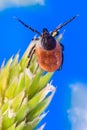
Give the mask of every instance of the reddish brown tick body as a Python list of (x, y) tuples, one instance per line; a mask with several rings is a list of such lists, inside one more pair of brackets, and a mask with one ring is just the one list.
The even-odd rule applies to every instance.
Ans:
[(46, 71), (51, 72), (55, 71), (55, 70), (59, 69), (62, 63), (62, 59), (63, 61), (62, 56), (62, 49), (60, 44), (56, 42), (56, 47), (55, 48), (51, 50), (47, 50), (42, 47), (43, 46), (38, 46), (38, 43), (36, 46), (36, 53), (38, 60), (38, 62), (41, 68)]

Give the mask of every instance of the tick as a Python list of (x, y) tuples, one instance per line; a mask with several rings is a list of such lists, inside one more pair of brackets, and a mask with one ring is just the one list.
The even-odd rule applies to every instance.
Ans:
[(50, 33), (47, 28), (43, 28), (42, 32), (41, 34), (38, 30), (34, 29), (30, 26), (29, 26), (26, 24), (21, 20), (15, 17), (16, 19), (17, 20), (27, 28), (36, 33), (40, 36), (39, 38), (35, 39), (32, 40), (38, 40), (37, 44), (34, 45), (31, 49), (28, 55), (29, 61), (27, 67), (29, 67), (31, 61), (34, 53), (37, 55), (38, 63), (39, 65), (44, 71), (51, 72), (58, 70), (61, 70), (63, 62), (63, 52), (64, 48), (63, 44), (59, 43), (56, 39), (55, 37), (59, 34), (59, 30), (63, 27), (69, 23), (77, 17), (77, 15), (73, 16), (75, 17), (72, 17), (68, 20), (61, 24), (60, 24)]

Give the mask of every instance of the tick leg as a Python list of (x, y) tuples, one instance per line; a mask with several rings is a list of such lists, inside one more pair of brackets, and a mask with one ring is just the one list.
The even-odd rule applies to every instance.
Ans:
[(51, 31), (51, 36), (55, 37), (59, 35), (59, 31), (53, 31), (52, 33)]
[(63, 63), (64, 59), (64, 54), (62, 52), (62, 61), (60, 67), (56, 70), (58, 71), (62, 70)]
[(28, 55), (29, 61), (27, 65), (27, 69), (30, 65), (30, 63), (32, 59), (33, 55), (35, 52), (35, 46), (37, 45), (34, 45), (31, 49)]
[(63, 52), (64, 50), (64, 46), (61, 42), (60, 44), (62, 49)]
[(28, 58), (30, 58), (30, 56), (35, 48), (36, 45), (33, 45), (28, 55)]
[[(58, 71), (61, 70), (62, 70), (63, 60), (64, 62), (64, 55), (62, 51), (62, 60), (61, 65), (58, 70)], [(60, 44), (62, 49), (63, 52), (64, 50), (64, 46), (61, 42)]]
[(36, 33), (40, 35), (41, 36), (43, 35), (37, 30), (26, 24), (21, 20), (19, 18), (15, 17), (14, 18), (27, 28)]
[[(75, 19), (78, 15), (75, 15), (74, 17), (72, 17), (63, 23), (58, 25), (51, 33), (51, 35), (53, 35), (54, 37), (56, 36), (55, 32), (58, 32), (60, 29)], [(54, 34), (54, 35), (53, 34)]]

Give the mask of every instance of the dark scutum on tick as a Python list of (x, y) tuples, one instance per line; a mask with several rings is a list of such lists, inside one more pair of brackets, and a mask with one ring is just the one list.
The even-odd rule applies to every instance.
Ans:
[(41, 40), (41, 44), (43, 48), (47, 50), (51, 50), (55, 48), (56, 47), (56, 43), (55, 38), (51, 36), (46, 28), (44, 28), (43, 31), (42, 39)]

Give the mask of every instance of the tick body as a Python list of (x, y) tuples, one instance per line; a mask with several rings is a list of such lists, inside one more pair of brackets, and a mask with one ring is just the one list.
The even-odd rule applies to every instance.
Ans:
[(47, 50), (45, 49), (41, 46), (37, 44), (36, 47), (36, 53), (38, 60), (38, 62), (41, 68), (46, 71), (51, 72), (56, 71), (54, 70), (60, 69), (60, 68), (62, 64), (62, 59), (63, 61), (62, 56), (62, 52), (63, 54), (62, 49), (59, 43), (56, 42), (56, 44), (55, 48), (51, 50)]
[(29, 61), (27, 66), (28, 68), (30, 64), (34, 53), (37, 55), (38, 63), (41, 68), (45, 71), (50, 72), (52, 72), (56, 70), (60, 70), (62, 68), (63, 60), (63, 45), (57, 42), (55, 38), (59, 33), (59, 31), (62, 27), (66, 25), (77, 17), (77, 15), (73, 17), (61, 24), (50, 33), (49, 32), (47, 28), (43, 28), (42, 34), (38, 31), (25, 24), (24, 22), (17, 18), (16, 19), (26, 27), (39, 35), (40, 37), (36, 39), (32, 39), (35, 40), (39, 40), (36, 43), (31, 49), (28, 55)]

